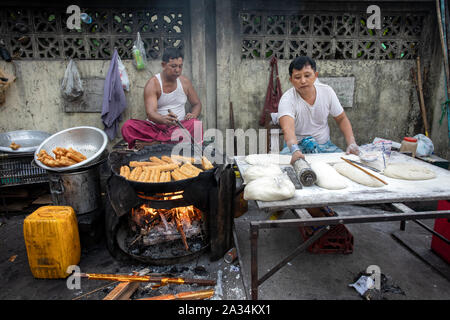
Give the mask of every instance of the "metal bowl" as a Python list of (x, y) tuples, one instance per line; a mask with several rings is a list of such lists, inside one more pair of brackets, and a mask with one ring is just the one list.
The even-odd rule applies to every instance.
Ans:
[[(4, 133), (0, 133), (0, 151), (10, 153), (31, 153), (35, 152), (36, 148), (47, 138), (52, 135), (49, 133), (41, 131), (23, 130), (19, 130), (17, 131), (12, 131)], [(14, 150), (9, 147), (12, 142), (14, 142), (20, 146), (20, 149)]]
[[(107, 136), (104, 131), (95, 127), (82, 126), (80, 127), (76, 127), (63, 130), (51, 136), (41, 143), (41, 144), (36, 150), (34, 154), (34, 160), (37, 165), (42, 168), (49, 171), (55, 171), (59, 172), (71, 170), (82, 167), (97, 159), (102, 154), (106, 147), (108, 140)], [(40, 162), (37, 158), (38, 155), (41, 150), (45, 150), (49, 155), (54, 156), (52, 150), (57, 147), (71, 148), (85, 155), (87, 159), (74, 165), (63, 167), (49, 167)]]

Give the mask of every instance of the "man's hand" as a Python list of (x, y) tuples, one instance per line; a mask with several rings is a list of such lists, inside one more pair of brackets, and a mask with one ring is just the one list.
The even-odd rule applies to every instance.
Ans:
[(176, 124), (177, 117), (170, 109), (168, 114), (163, 116), (165, 126), (166, 125), (171, 126), (175, 126)]
[(301, 151), (297, 150), (292, 154), (291, 161), (291, 165), (293, 165), (297, 160), (301, 158), (304, 159), (305, 159), (305, 156)]
[(352, 143), (347, 147), (346, 152), (347, 156), (348, 154), (352, 154), (359, 155), (360, 152), (359, 149), (358, 145), (356, 143)]
[(198, 118), (196, 117), (198, 116), (193, 113), (187, 113), (185, 116), (185, 120), (189, 120), (194, 118)]

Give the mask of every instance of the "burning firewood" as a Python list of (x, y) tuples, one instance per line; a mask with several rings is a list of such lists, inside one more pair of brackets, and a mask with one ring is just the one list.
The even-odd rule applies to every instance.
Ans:
[(159, 277), (143, 275), (133, 275), (111, 274), (106, 274), (84, 273), (79, 273), (79, 277), (87, 278), (90, 280), (101, 280), (122, 281), (126, 281), (133, 282), (131, 281), (141, 282), (147, 282), (158, 283), (162, 285), (173, 284), (195, 284), (203, 286), (216, 286), (216, 280), (202, 279), (179, 278)]
[(177, 229), (181, 235), (183, 243), (185, 247), (186, 251), (189, 251), (189, 247), (187, 241), (186, 236), (184, 232), (183, 227), (177, 212), (174, 216), (175, 221), (177, 226)]
[(215, 293), (214, 289), (209, 289), (211, 290), (204, 290), (194, 291), (182, 292), (175, 294), (159, 295), (161, 296), (150, 297), (139, 299), (136, 300), (195, 300), (206, 299), (211, 298), (214, 294)]

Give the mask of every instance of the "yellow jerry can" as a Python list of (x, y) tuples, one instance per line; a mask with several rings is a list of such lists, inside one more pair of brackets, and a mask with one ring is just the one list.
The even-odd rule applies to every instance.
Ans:
[(35, 278), (65, 278), (70, 275), (66, 271), (69, 265), (77, 265), (80, 260), (81, 252), (77, 218), (73, 208), (69, 206), (44, 206), (39, 208), (31, 214), (25, 218), (23, 227), (24, 237), (30, 269)]

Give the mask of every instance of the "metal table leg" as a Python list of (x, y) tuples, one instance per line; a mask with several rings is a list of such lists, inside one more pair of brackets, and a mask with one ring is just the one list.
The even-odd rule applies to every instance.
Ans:
[(299, 246), (288, 256), (275, 266), (271, 269), (263, 276), (258, 280), (258, 269), (257, 248), (257, 244), (259, 232), (259, 226), (257, 222), (250, 222), (251, 244), (251, 290), (252, 300), (258, 300), (258, 287), (269, 278), (289, 262), (294, 258), (300, 253), (306, 249), (318, 239), (323, 235), (330, 230), (330, 226), (325, 226), (317, 231), (309, 238)]
[(257, 246), (259, 231), (259, 227), (251, 222), (250, 226), (251, 240), (251, 292), (252, 300), (257, 300), (258, 298), (258, 271), (257, 250)]

